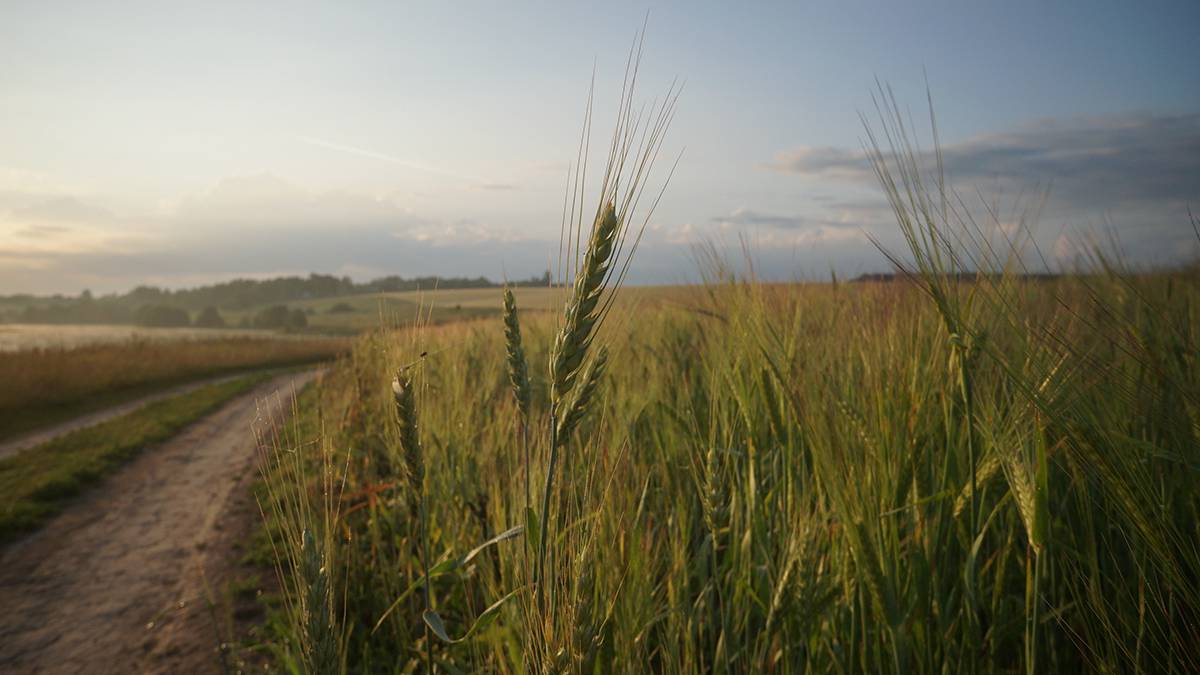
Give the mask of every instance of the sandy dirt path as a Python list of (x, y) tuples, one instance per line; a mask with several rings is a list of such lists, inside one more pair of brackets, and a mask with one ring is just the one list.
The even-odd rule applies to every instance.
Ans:
[(239, 540), (260, 516), (247, 489), (256, 474), (256, 452), (252, 426), (287, 408), (291, 393), (318, 376), (317, 370), (277, 376), (184, 429), (178, 436), (145, 452), (89, 492), (43, 528), (0, 553), (0, 673), (221, 673), (216, 625), (205, 600), (209, 588), (219, 588), (236, 562)]
[(118, 405), (84, 415), (56, 425), (26, 433), (0, 443), (0, 459), (16, 454), (26, 449), (35, 447), (67, 433), (92, 426), (122, 416), (151, 403), (194, 391), (208, 385), (226, 382), (243, 376), (247, 373), (239, 373), (210, 378), (174, 387)]

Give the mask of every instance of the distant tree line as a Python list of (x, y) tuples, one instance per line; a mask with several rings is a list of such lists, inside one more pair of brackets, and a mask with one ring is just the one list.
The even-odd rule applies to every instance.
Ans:
[[(149, 286), (139, 286), (124, 294), (113, 294), (97, 297), (86, 290), (76, 297), (60, 295), (48, 296), (18, 295), (0, 296), (0, 321), (27, 323), (80, 323), (135, 324), (151, 326), (193, 326), (218, 328), (226, 325), (220, 310), (237, 311), (264, 305), (270, 306), (249, 322), (255, 327), (300, 328), (308, 323), (301, 310), (288, 310), (286, 303), (304, 300), (370, 293), (441, 289), (489, 288), (501, 285), (484, 277), (450, 277), (428, 276), (409, 278), (393, 275), (358, 284), (346, 276), (311, 274), (307, 277), (292, 276), (261, 280), (241, 279), (189, 289), (172, 290)], [(551, 282), (548, 271), (541, 276), (509, 283), (514, 286), (546, 286)], [(270, 317), (260, 316), (267, 312), (273, 312)]]
[(307, 324), (307, 317), (304, 311), (296, 308), (289, 309), (286, 305), (275, 305), (262, 310), (256, 314), (253, 320), (253, 327), (263, 329), (276, 329), (295, 330), (305, 328)]
[[(906, 276), (902, 273), (867, 273), (855, 277), (850, 281), (857, 282), (880, 282), (907, 281)], [(1053, 273), (1024, 273), (1019, 276), (1026, 281), (1052, 281), (1058, 279), (1061, 275)], [(942, 277), (961, 282), (974, 282), (981, 278), (978, 273), (970, 272), (962, 272), (944, 275)], [(994, 280), (999, 279), (999, 275), (991, 274), (987, 276)]]

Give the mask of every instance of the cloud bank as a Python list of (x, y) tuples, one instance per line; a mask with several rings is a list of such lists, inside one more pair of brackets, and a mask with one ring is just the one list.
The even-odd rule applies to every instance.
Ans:
[[(943, 167), (952, 188), (970, 201), (977, 193), (985, 199), (1027, 197), (1049, 191), (1041, 225), (1057, 229), (1067, 226), (1078, 232), (1104, 231), (1117, 237), (1130, 255), (1149, 261), (1169, 261), (1194, 250), (1195, 240), (1189, 224), (1188, 209), (1200, 210), (1200, 114), (1166, 115), (1142, 115), (1038, 121), (1007, 132), (986, 134), (941, 146)], [(781, 152), (766, 167), (812, 181), (831, 181), (874, 186), (876, 178), (864, 149), (804, 146)], [(936, 159), (927, 149), (919, 159), (927, 167), (936, 167)], [(1071, 250), (1056, 239), (1056, 250)]]
[[(388, 274), (433, 274), (525, 277), (553, 266), (558, 242), (547, 239), (548, 226), (532, 234), (521, 223), (555, 224), (557, 215), (535, 216), (538, 199), (556, 207), (557, 197), (497, 182), (465, 186), (462, 203), (448, 204), (447, 212), (469, 213), (471, 205), (508, 203), (508, 211), (476, 208), (496, 221), (413, 211), (402, 194), (309, 189), (268, 173), (228, 177), (205, 191), (139, 211), (90, 190), (35, 173), (0, 167), (0, 293), (126, 289), (142, 282), (178, 287), (234, 277), (325, 272), (364, 278)], [(943, 162), (952, 187), (969, 200), (979, 194), (1013, 196), (1051, 189), (1039, 226), (1042, 250), (1065, 261), (1081, 250), (1072, 237), (1080, 231), (1115, 236), (1132, 261), (1168, 263), (1196, 253), (1197, 245), (1186, 211), (1200, 212), (1200, 114), (1135, 115), (1044, 121), (943, 145)], [(894, 220), (862, 149), (804, 146), (781, 152), (766, 167), (775, 174), (770, 190), (733, 192), (698, 212), (659, 212), (648, 230), (632, 272), (634, 281), (671, 282), (697, 277), (690, 245), (706, 240), (716, 241), (736, 258), (744, 241), (764, 263), (758, 269), (767, 277), (788, 278), (833, 267), (845, 275), (887, 268), (870, 238), (902, 251)], [(687, 204), (687, 193), (671, 201)]]
[[(1141, 203), (1189, 203), (1200, 199), (1200, 114), (1170, 116), (1152, 115), (1041, 121), (1010, 132), (986, 134), (962, 142), (941, 146), (946, 175), (954, 180), (1012, 190), (1027, 189), (1034, 185), (1050, 185), (1055, 199), (1076, 208), (1104, 208)], [(780, 153), (767, 167), (783, 173), (864, 181), (875, 181), (864, 150), (856, 149), (802, 147)], [(927, 163), (934, 159), (928, 151), (923, 155)]]
[(184, 198), (163, 212), (118, 214), (85, 198), (24, 192), (0, 198), (0, 293), (31, 291), (123, 290), (144, 283), (178, 286), (234, 277), (321, 272), (353, 275), (358, 278), (391, 274), (485, 274), (498, 277), (510, 268), (515, 277), (544, 271), (547, 246), (527, 247), (519, 233), (502, 225), (466, 219), (446, 219), (414, 213), (390, 195), (375, 196), (345, 191), (312, 191), (268, 173), (226, 178), (207, 191)]

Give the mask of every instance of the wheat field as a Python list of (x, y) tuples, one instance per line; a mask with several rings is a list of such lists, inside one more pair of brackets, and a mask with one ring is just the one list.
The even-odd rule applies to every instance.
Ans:
[(1079, 267), (1050, 278), (1025, 275), (1020, 241), (994, 242), (925, 177), (897, 113), (886, 118), (891, 146), (870, 138), (873, 161), (908, 248), (886, 252), (906, 274), (892, 282), (785, 285), (760, 283), (712, 251), (702, 271), (707, 282), (660, 304), (616, 302), (632, 224), (623, 194), (605, 179), (598, 207), (575, 223), (576, 245), (559, 312), (523, 312), (513, 297), (497, 303), (501, 318), (366, 334), (320, 386), (299, 399), (296, 425), (265, 436), (263, 502), (284, 588), (271, 643), (283, 666), (298, 672), (1142, 672), (1194, 672), (1200, 668), (1200, 482), (1200, 266), (1148, 272), (1123, 267), (1117, 252), (1098, 246)]
[[(317, 505), (292, 527), (325, 532), (332, 598), (329, 621), (349, 670), (402, 668), (425, 644), (463, 671), (570, 670), (636, 672), (859, 670), (1020, 670), (1026, 662), (1056, 673), (1087, 669), (1186, 671), (1196, 666), (1197, 490), (1197, 275), (1194, 271), (1143, 278), (1109, 277), (955, 287), (973, 302), (970, 322), (987, 340), (960, 347), (924, 294), (904, 283), (770, 287), (732, 281), (712, 288), (703, 313), (665, 310), (605, 336), (611, 351), (606, 374), (576, 435), (563, 445), (546, 574), (557, 590), (552, 608), (529, 593), (537, 543), (520, 534), (465, 559), (476, 546), (541, 517), (528, 515), (521, 412), (510, 386), (503, 325), (497, 320), (367, 336), (301, 408), (313, 411), (296, 438), (310, 462), (290, 475), (339, 486), (327, 512)], [(388, 376), (412, 362), (426, 498), (414, 502)], [(489, 606), (517, 591), (465, 644), (425, 637), (419, 548), (421, 511), (427, 509), (433, 604), (451, 637), (463, 635)], [(555, 322), (531, 315), (522, 327), (530, 364), (546, 364)], [(547, 425), (551, 387), (544, 367), (529, 367), (531, 427)], [(549, 449), (542, 433), (531, 437), (533, 494), (538, 495)], [(1034, 332), (992, 304), (1000, 291), (1038, 325)]]

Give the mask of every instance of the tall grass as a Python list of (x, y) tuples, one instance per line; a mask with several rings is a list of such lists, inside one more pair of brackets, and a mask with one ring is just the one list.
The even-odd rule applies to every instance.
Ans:
[[(966, 420), (960, 354), (940, 314), (917, 288), (902, 284), (777, 287), (730, 279), (695, 295), (698, 312), (670, 308), (639, 320), (636, 331), (609, 336), (609, 358), (552, 502), (564, 514), (549, 553), (558, 599), (553, 607), (509, 603), (463, 644), (438, 644), (435, 658), (464, 670), (586, 669), (629, 671), (870, 670), (1191, 670), (1199, 664), (1195, 638), (1197, 551), (1197, 275), (1189, 270), (1155, 275), (1097, 275), (1046, 282), (1008, 282), (1004, 290), (1017, 314), (978, 313), (987, 340), (972, 359), (973, 420)], [(477, 545), (526, 522), (521, 448), (502, 331), (491, 322), (428, 329), (421, 342), (441, 345), (420, 368), (431, 392), (421, 404), (433, 587), (444, 624), (464, 626), (529, 579), (527, 548), (505, 541), (469, 556)], [(410, 362), (409, 354), (381, 357), (397, 339), (383, 333), (365, 339), (323, 385), (319, 410), (327, 423), (322, 442), (348, 454), (337, 550), (348, 566), (341, 601), (347, 608), (349, 662), (358, 670), (399, 668), (425, 647), (422, 601), (412, 590), (424, 575), (413, 547), (418, 530), (408, 508), (386, 384), (377, 372)], [(530, 362), (547, 359), (558, 327), (540, 316), (521, 325)], [(531, 376), (532, 410), (548, 410), (548, 380)], [(544, 458), (548, 443), (541, 438), (533, 451)]]
[[(1110, 251), (1096, 250), (1091, 266), (1052, 280), (1032, 281), (1020, 275), (1027, 255), (1015, 241), (990, 244), (987, 219), (975, 221), (913, 142), (888, 99), (869, 148), (908, 248), (888, 253), (908, 271), (909, 282), (782, 286), (730, 274), (718, 255), (691, 296), (594, 333), (604, 311), (633, 312), (633, 307), (593, 300), (611, 212), (603, 198), (575, 256), (563, 318), (510, 314), (510, 323), (487, 321), (365, 336), (322, 384), (319, 402), (300, 416), (325, 420), (320, 443), (347, 457), (331, 469), (342, 485), (328, 544), (346, 578), (332, 590), (342, 608), (343, 668), (355, 672), (402, 672), (424, 667), (446, 672), (1194, 672), (1200, 668), (1200, 481), (1200, 265), (1151, 273), (1124, 268)], [(414, 364), (420, 382), (416, 429), (423, 452), (422, 513), (408, 506), (417, 487), (408, 484), (387, 375)], [(530, 508), (523, 483), (539, 471), (545, 480), (539, 510)], [(514, 378), (514, 333), (525, 364), (555, 364)], [(586, 392), (585, 415), (570, 415)], [(419, 590), (437, 599), (432, 613)], [(525, 419), (536, 432), (521, 441)]]
[(292, 672), (324, 673), (343, 672), (346, 664), (347, 621), (338, 596), (349, 569), (339, 546), (346, 469), (338, 464), (344, 460), (322, 436), (323, 420), (309, 416), (301, 419), (294, 408), (290, 427), (281, 424), (271, 410), (255, 427), (264, 487), (259, 496), (261, 510), (270, 524), (269, 533), (283, 597), (282, 621), (283, 637), (273, 647), (276, 663), (281, 669)]

